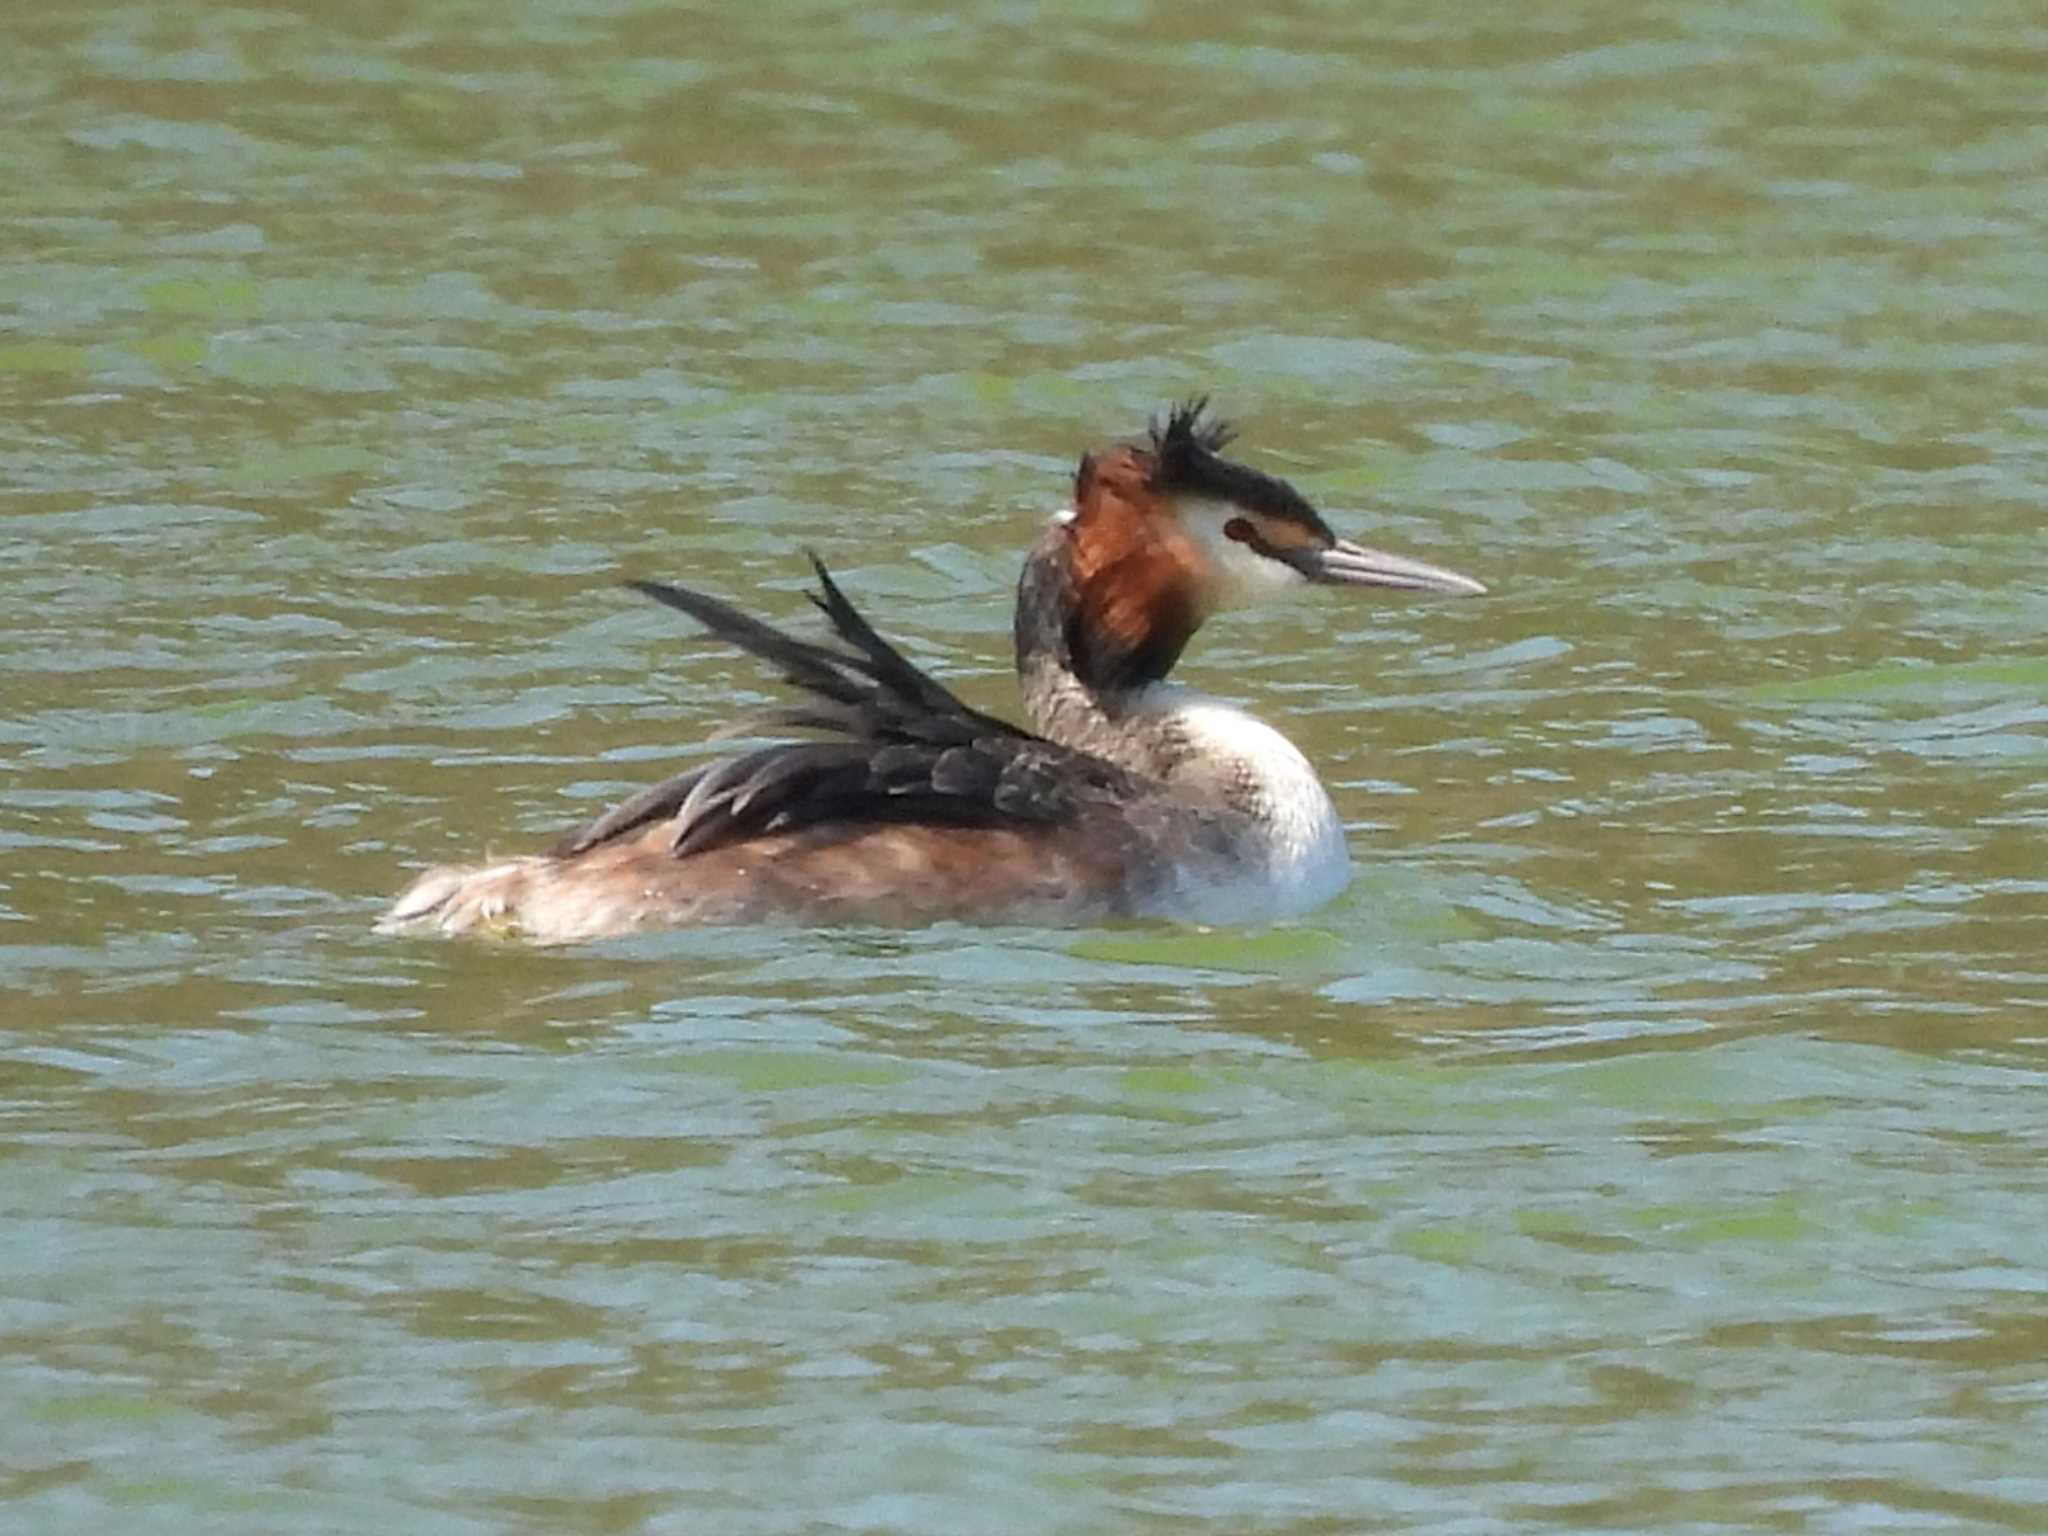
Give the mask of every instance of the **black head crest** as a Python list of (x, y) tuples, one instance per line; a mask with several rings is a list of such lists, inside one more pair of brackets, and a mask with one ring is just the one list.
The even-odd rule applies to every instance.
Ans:
[(1209, 397), (1203, 394), (1172, 406), (1163, 425), (1156, 417), (1150, 425), (1149, 435), (1153, 452), (1159, 462), (1161, 479), (1169, 482), (1194, 477), (1185, 472), (1194, 468), (1193, 460), (1218, 454), (1236, 437), (1236, 430), (1230, 424), (1208, 415)]
[(1171, 407), (1163, 426), (1156, 417), (1149, 427), (1149, 443), (1153, 463), (1149, 479), (1154, 489), (1166, 493), (1211, 497), (1312, 528), (1325, 539), (1333, 537), (1311, 505), (1289, 483), (1223, 457), (1221, 452), (1236, 436), (1234, 427), (1208, 414), (1209, 397), (1199, 396)]

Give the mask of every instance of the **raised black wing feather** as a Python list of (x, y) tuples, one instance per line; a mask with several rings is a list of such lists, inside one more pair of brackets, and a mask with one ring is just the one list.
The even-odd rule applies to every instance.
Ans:
[(821, 590), (811, 596), (844, 647), (818, 644), (787, 634), (714, 597), (662, 583), (631, 581), (632, 588), (697, 620), (717, 636), (769, 662), (807, 695), (801, 702), (752, 717), (747, 726), (823, 732), (823, 739), (789, 741), (716, 759), (637, 794), (561, 840), (551, 852), (566, 858), (659, 821), (671, 821), (671, 845), (679, 857), (752, 836), (832, 822), (929, 822), (963, 826), (1048, 825), (1070, 820), (1089, 801), (1141, 793), (1141, 782), (1108, 761), (1069, 749), (966, 705), (885, 641), (848, 601), (822, 564), (812, 557)]

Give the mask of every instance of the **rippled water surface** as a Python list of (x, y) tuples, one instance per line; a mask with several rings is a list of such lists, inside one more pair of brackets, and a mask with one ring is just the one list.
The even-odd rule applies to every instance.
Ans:
[[(2048, 639), (2047, 32), (2020, 7), (1591, 5), (1314, 7), (463, 4), (112, 6), (87, 1), (11, 12), (0, 156), (0, 764), (0, 1527), (27, 1532), (1397, 1532), (2048, 1530)], [(983, 706), (1008, 709), (1008, 585), (1081, 447), (1201, 390), (1241, 419), (1245, 457), (1298, 481), (1344, 530), (1489, 579), (1485, 600), (1320, 604), (1217, 623), (1185, 671), (1286, 724), (1332, 781), (1361, 869), (1340, 903), (1275, 931), (698, 933), (559, 952), (373, 939), (369, 919), (422, 862), (527, 847), (651, 775), (768, 685), (614, 581), (677, 576), (801, 624), (804, 549), (816, 549), (910, 651)]]

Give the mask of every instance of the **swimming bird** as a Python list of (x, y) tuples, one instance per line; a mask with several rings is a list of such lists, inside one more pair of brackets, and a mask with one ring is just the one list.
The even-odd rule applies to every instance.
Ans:
[(626, 583), (777, 669), (799, 697), (748, 722), (749, 730), (797, 736), (700, 762), (609, 809), (541, 853), (426, 870), (377, 923), (382, 933), (487, 933), (557, 944), (677, 925), (764, 922), (1087, 922), (1124, 916), (1235, 924), (1300, 914), (1333, 898), (1349, 881), (1348, 847), (1336, 808), (1306, 758), (1280, 733), (1237, 706), (1168, 681), (1201, 623), (1219, 609), (1331, 587), (1474, 595), (1483, 585), (1456, 572), (1340, 539), (1306, 498), (1284, 480), (1223, 456), (1234, 434), (1196, 399), (1153, 421), (1145, 435), (1084, 454), (1074, 477), (1071, 505), (1053, 518), (1026, 558), (1015, 603), (1015, 658), (1029, 729), (971, 708), (881, 637), (814, 556), (815, 594), (833, 643), (794, 637), (711, 595), (651, 580)]

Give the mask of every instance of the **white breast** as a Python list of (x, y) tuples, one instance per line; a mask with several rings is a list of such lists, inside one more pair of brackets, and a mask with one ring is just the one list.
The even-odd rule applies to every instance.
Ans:
[(1224, 879), (1207, 893), (1190, 892), (1202, 914), (1196, 920), (1243, 921), (1252, 892), (1245, 889), (1247, 882), (1258, 886), (1256, 911), (1274, 916), (1299, 914), (1322, 904), (1341, 892), (1349, 882), (1348, 848), (1337, 810), (1305, 756), (1280, 733), (1235, 705), (1169, 684), (1147, 689), (1142, 708), (1169, 716), (1191, 753), (1172, 779), (1190, 786), (1229, 785), (1232, 802), (1243, 806), (1263, 830), (1262, 847), (1247, 850), (1246, 868), (1223, 872)]

